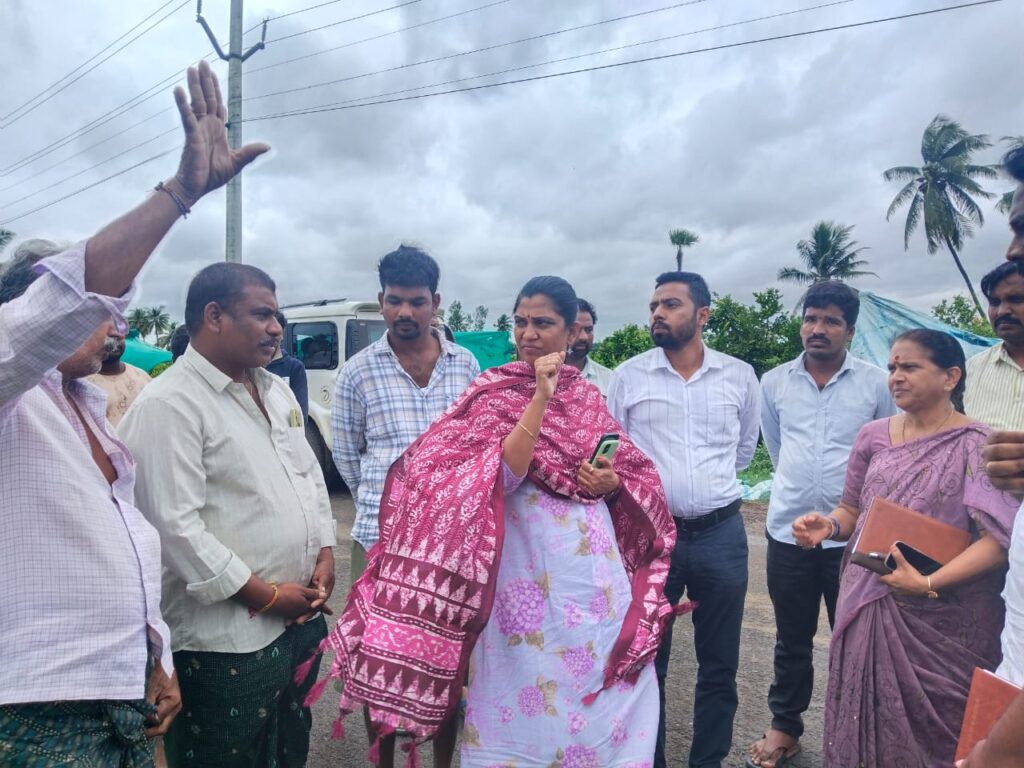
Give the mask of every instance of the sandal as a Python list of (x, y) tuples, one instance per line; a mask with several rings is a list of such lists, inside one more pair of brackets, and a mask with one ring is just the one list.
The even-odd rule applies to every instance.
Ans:
[[(780, 746), (775, 749), (759, 762), (754, 762), (752, 757), (748, 756), (745, 762), (746, 768), (784, 768), (795, 757), (802, 751), (801, 745), (797, 742), (789, 747), (784, 746)], [(767, 733), (765, 733), (760, 741), (752, 745), (751, 749), (767, 739)]]

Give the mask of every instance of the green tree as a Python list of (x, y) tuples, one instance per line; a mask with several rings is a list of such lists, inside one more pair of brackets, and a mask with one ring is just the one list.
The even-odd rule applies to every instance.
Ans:
[(669, 232), (671, 244), (676, 247), (676, 261), (677, 271), (682, 271), (683, 248), (691, 247), (700, 242), (699, 235), (687, 229), (677, 229)]
[(783, 309), (781, 292), (775, 288), (753, 293), (755, 303), (747, 306), (728, 295), (714, 297), (709, 320), (704, 331), (704, 340), (711, 348), (738, 358), (752, 365), (758, 377), (769, 370), (796, 357), (803, 350), (799, 335), (801, 320)]
[(158, 346), (165, 349), (168, 348), (171, 338), (178, 327), (179, 323), (175, 321), (170, 321), (164, 331), (158, 335), (156, 342)]
[(148, 315), (150, 327), (150, 331), (154, 336), (158, 344), (160, 339), (167, 331), (171, 324), (171, 320), (163, 305), (151, 307), (146, 310)]
[(0, 252), (12, 241), (15, 236), (15, 233), (9, 230), (4, 229), (0, 227)]
[(845, 226), (831, 221), (819, 221), (813, 226), (810, 238), (801, 240), (797, 243), (796, 249), (806, 268), (788, 267), (780, 269), (777, 280), (805, 285), (832, 280), (847, 280), (868, 275), (877, 276), (872, 272), (863, 271), (859, 268), (867, 266), (867, 261), (857, 258), (868, 247), (857, 247), (858, 243), (850, 237), (854, 225)]
[(629, 324), (619, 329), (594, 345), (590, 355), (594, 360), (607, 367), (614, 368), (624, 361), (653, 347), (653, 342), (647, 329), (635, 324)]
[(463, 332), (469, 330), (470, 318), (464, 313), (460, 300), (455, 300), (450, 305), (447, 311), (445, 322), (453, 332)]
[(152, 325), (149, 313), (146, 308), (137, 307), (128, 312), (126, 318), (126, 322), (130, 328), (138, 331), (140, 337), (145, 338), (152, 330)]
[(938, 114), (925, 129), (921, 145), (922, 166), (899, 166), (888, 169), (883, 174), (884, 180), (906, 182), (889, 206), (886, 216), (888, 221), (904, 204), (908, 206), (904, 235), (905, 249), (909, 249), (910, 238), (922, 219), (928, 252), (934, 254), (942, 245), (948, 249), (969, 291), (978, 314), (983, 319), (985, 315), (974, 287), (961, 261), (960, 254), (965, 240), (973, 235), (974, 229), (984, 223), (982, 212), (974, 198), (992, 198), (992, 194), (983, 189), (976, 179), (998, 177), (998, 171), (992, 166), (972, 164), (973, 153), (990, 147), (991, 143), (986, 135), (968, 133), (957, 122)]
[(486, 320), (489, 313), (489, 309), (479, 304), (474, 310), (471, 323), (473, 331), (484, 331)]
[(502, 313), (496, 320), (494, 326), (497, 331), (509, 332), (512, 328), (511, 318), (506, 313)]
[[(1012, 207), (1015, 188), (1002, 194), (999, 198), (996, 208), (999, 212), (1008, 215)], [(1024, 136), (1003, 136), (1002, 141), (1006, 143), (1008, 152), (1024, 147)]]
[(937, 319), (947, 324), (981, 336), (995, 337), (988, 320), (979, 319), (969, 299), (961, 294), (959, 294), (950, 299), (944, 299), (938, 304), (932, 307), (931, 313)]

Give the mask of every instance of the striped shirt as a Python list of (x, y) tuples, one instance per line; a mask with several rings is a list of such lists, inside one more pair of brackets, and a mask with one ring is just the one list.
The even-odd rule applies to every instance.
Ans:
[(664, 486), (672, 515), (685, 518), (698, 517), (725, 506), (741, 497), (736, 473), (749, 466), (757, 445), (760, 413), (760, 390), (753, 368), (745, 362), (705, 347), (703, 364), (687, 381), (672, 366), (663, 350), (656, 348), (636, 356), (618, 366), (613, 374), (608, 396), (609, 409), (628, 435), (655, 463)]
[[(132, 295), (113, 298), (86, 292), (84, 250), (74, 249), (39, 262), (40, 276), (21, 297), (0, 305), (0, 601), (0, 704), (92, 699), (137, 700), (145, 695), (147, 658), (152, 653), (169, 675), (172, 671), (170, 633), (160, 614), (160, 544), (158, 535), (134, 505), (135, 465), (125, 445), (116, 437), (105, 416), (107, 397), (101, 389), (82, 379), (69, 382), (66, 396), (57, 367), (111, 318), (123, 333), (127, 329), (122, 315)], [(116, 471), (117, 479), (110, 485), (93, 458), (83, 418)]]
[(966, 415), (998, 430), (1024, 430), (1024, 368), (1017, 364), (1005, 349), (1005, 344), (1001, 342), (991, 348), (972, 357), (967, 362), (967, 375), (964, 399)]
[(378, 523), (379, 507), (388, 470), (401, 453), (441, 415), (480, 373), (478, 362), (469, 351), (440, 338), (442, 350), (426, 387), (421, 388), (403, 368), (386, 335), (347, 361), (338, 377), (332, 414), (333, 452), (334, 460), (356, 503), (356, 514), (352, 538), (367, 550), (378, 541), (379, 534)]

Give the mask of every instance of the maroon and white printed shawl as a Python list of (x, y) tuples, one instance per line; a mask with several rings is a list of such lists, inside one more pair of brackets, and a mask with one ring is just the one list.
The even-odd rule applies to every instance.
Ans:
[[(380, 508), (381, 541), (369, 551), (367, 569), (353, 586), (343, 613), (320, 648), (337, 653), (328, 676), (318, 684), (310, 698), (315, 700), (330, 677), (343, 681), (339, 720), (366, 703), (379, 734), (402, 728), (420, 740), (430, 738), (457, 707), (472, 647), (490, 617), (503, 541), (502, 443), (535, 393), (535, 374), (531, 364), (519, 362), (486, 371), (390, 468)], [(620, 555), (632, 585), (633, 600), (605, 669), (603, 690), (621, 679), (634, 679), (657, 652), (671, 608), (662, 593), (676, 536), (655, 464), (622, 433), (597, 389), (583, 380), (578, 370), (565, 365), (546, 411), (528, 477), (547, 491), (585, 503), (597, 502), (576, 484), (576, 473), (604, 433), (619, 432), (621, 442), (613, 464), (622, 482), (620, 492), (608, 502)]]

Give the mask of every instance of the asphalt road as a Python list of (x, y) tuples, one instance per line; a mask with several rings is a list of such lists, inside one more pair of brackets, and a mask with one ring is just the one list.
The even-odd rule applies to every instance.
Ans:
[[(750, 576), (743, 627), (740, 670), (738, 675), (739, 709), (735, 722), (733, 750), (725, 765), (743, 767), (747, 746), (760, 736), (770, 722), (766, 704), (767, 690), (772, 678), (772, 650), (774, 643), (774, 620), (765, 577), (764, 504), (746, 504), (743, 510), (750, 548), (749, 567)], [(667, 733), (669, 765), (673, 768), (684, 768), (692, 733), (691, 720), (696, 668), (692, 647), (692, 624), (684, 619), (676, 623), (667, 695), (669, 714)], [(330, 685), (314, 709), (314, 726), (308, 767), (313, 768), (351, 768), (370, 765), (366, 758), (368, 743), (360, 718), (351, 715), (346, 721), (346, 738), (343, 742), (330, 739), (331, 726), (336, 714), (337, 693)], [(807, 729), (803, 739), (803, 753), (789, 764), (795, 768), (815, 768), (821, 765), (822, 698), (827, 661), (828, 627), (823, 608), (821, 625), (815, 652), (816, 679), (814, 699), (805, 719)], [(352, 500), (345, 492), (332, 496), (332, 504), (338, 523), (339, 544), (335, 552), (337, 579), (332, 605), (339, 610), (350, 587), (349, 573), (350, 533), (354, 515)], [(429, 746), (421, 751), (422, 768), (433, 768)], [(405, 754), (400, 752), (399, 765), (403, 764)]]

